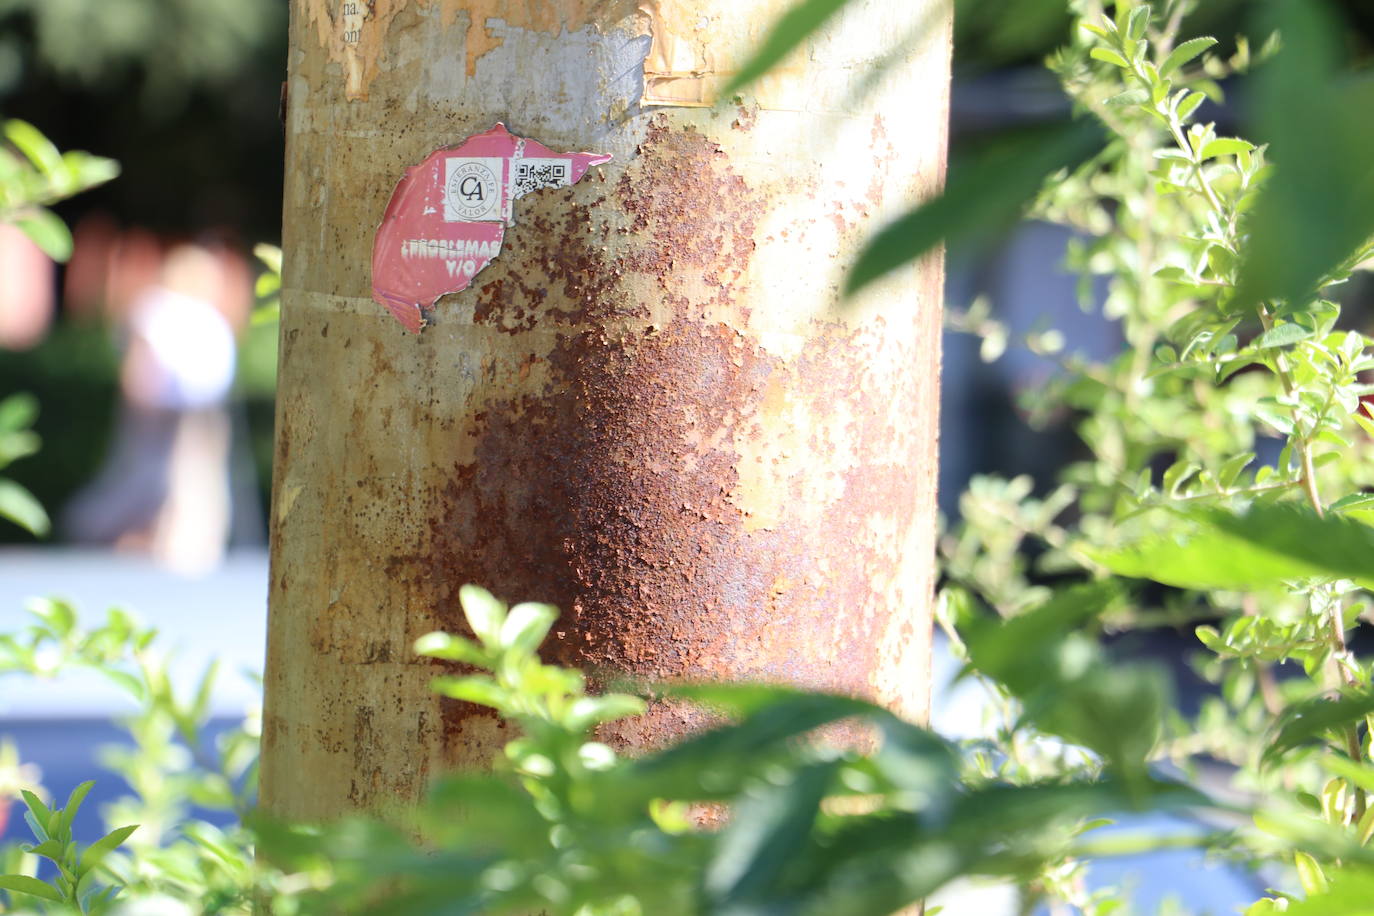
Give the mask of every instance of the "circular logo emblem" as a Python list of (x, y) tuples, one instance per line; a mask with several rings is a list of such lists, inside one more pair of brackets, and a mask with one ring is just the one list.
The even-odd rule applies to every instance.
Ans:
[(458, 165), (449, 175), (447, 193), (449, 204), (461, 219), (474, 220), (489, 216), (498, 209), (496, 177), (488, 166), (481, 162), (467, 161)]

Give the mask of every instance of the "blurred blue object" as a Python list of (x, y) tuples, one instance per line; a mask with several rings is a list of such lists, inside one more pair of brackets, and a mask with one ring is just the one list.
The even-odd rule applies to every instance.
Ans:
[[(32, 621), (24, 606), (29, 598), (52, 596), (66, 599), (77, 608), (84, 626), (96, 626), (110, 607), (120, 606), (159, 630), (158, 646), (175, 654), (170, 673), (178, 690), (192, 692), (211, 659), (222, 662), (211, 703), (211, 720), (202, 737), (208, 742), (240, 722), (261, 697), (252, 676), (262, 669), (266, 631), (267, 551), (236, 551), (211, 573), (193, 579), (170, 572), (145, 557), (93, 550), (54, 548), (0, 549), (0, 631), (14, 632)], [(14, 740), (23, 761), (39, 766), (43, 784), (59, 804), (82, 781), (94, 779), (96, 783), (74, 824), (78, 840), (88, 843), (103, 834), (101, 808), (130, 791), (122, 779), (100, 765), (102, 747), (133, 744), (116, 720), (133, 709), (131, 702), (105, 679), (95, 674), (76, 673), (47, 681), (15, 675), (7, 677), (0, 698), (0, 735)], [(222, 825), (233, 819), (228, 813), (197, 810), (192, 815)], [(26, 837), (23, 821), (13, 812), (5, 838)]]
[[(265, 651), (268, 566), (266, 550), (231, 551), (221, 565), (206, 575), (189, 577), (170, 572), (144, 557), (99, 550), (56, 548), (8, 548), (0, 551), (0, 631), (12, 632), (32, 621), (24, 603), (32, 597), (60, 597), (74, 604), (84, 625), (92, 626), (104, 619), (107, 608), (119, 606), (159, 631), (158, 645), (175, 655), (172, 674), (176, 687), (192, 691), (211, 659), (220, 659), (220, 672), (211, 706), (212, 715), (237, 718), (259, 701), (257, 686), (244, 672), (261, 673)], [(106, 718), (130, 711), (129, 701), (99, 676), (78, 674), (49, 682), (10, 677), (0, 698), (0, 721), (28, 719)]]
[[(131, 746), (133, 742), (127, 732), (109, 718), (54, 718), (0, 719), (0, 735), (13, 741), (24, 761), (39, 766), (42, 784), (51, 795), (51, 802), (62, 806), (73, 789), (83, 782), (93, 780), (94, 784), (73, 821), (74, 836), (79, 843), (90, 843), (101, 837), (108, 827), (102, 815), (106, 806), (132, 791), (122, 777), (104, 768), (101, 762), (101, 750), (114, 746)], [(0, 840), (33, 841), (22, 818), (23, 805), (16, 801)], [(224, 827), (234, 822), (235, 816), (230, 812), (197, 808), (191, 810), (191, 816)], [(240, 718), (218, 717), (210, 721), (203, 735), (207, 743), (239, 724)], [(51, 869), (45, 862), (43, 876), (50, 877)]]

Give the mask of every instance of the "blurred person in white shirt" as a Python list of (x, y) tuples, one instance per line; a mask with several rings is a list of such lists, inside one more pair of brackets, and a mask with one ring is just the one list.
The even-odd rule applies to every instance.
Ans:
[(242, 326), (251, 305), (248, 268), (242, 257), (225, 248), (180, 243), (166, 252), (156, 281), (133, 294), (126, 303), (111, 303), (112, 311), (124, 314), (125, 342), (120, 372), (121, 410), (115, 441), (100, 475), (71, 502), (65, 515), (65, 528), (74, 540), (148, 553), (161, 564), (189, 575), (209, 570), (221, 561), (230, 531), (229, 459), (232, 429), (226, 407), (236, 368), (236, 328)]

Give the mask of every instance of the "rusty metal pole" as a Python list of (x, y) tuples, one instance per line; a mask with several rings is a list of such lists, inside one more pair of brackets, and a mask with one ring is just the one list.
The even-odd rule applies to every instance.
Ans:
[[(262, 797), (275, 815), (314, 818), (416, 797), (440, 768), (484, 764), (509, 734), (480, 708), (436, 699), (425, 686), (434, 669), (411, 656), (412, 640), (431, 629), (460, 629), (457, 588), (474, 581), (511, 600), (549, 600), (564, 609), (549, 654), (560, 662), (654, 678), (753, 678), (866, 695), (917, 718), (926, 712), (933, 549), (941, 263), (932, 257), (843, 307), (836, 291), (860, 241), (884, 219), (940, 186), (944, 166), (949, 24), (942, 0), (855, 0), (832, 28), (740, 100), (709, 106), (788, 0), (292, 0), (285, 247)], [(610, 155), (571, 186), (546, 187), (516, 201), (499, 250), (460, 293), (440, 299), (416, 334), (373, 299), (373, 245), (399, 178), (435, 153), (497, 125), (552, 149)], [(663, 742), (692, 724), (662, 707), (612, 736), (630, 748)], [(925, 16), (925, 35), (863, 91), (874, 58)], [(453, 259), (446, 242), (405, 239), (387, 253)], [(474, 175), (449, 165), (450, 195)]]

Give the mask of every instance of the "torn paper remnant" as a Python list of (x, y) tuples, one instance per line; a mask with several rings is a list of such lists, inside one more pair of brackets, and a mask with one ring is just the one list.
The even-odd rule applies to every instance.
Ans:
[(372, 260), (373, 299), (387, 308), (407, 329), (418, 333), (424, 325), (424, 314), (440, 296), (465, 290), (474, 278), (501, 250), (505, 227), (514, 224), (514, 201), (535, 190), (575, 185), (591, 166), (610, 161), (610, 155), (583, 152), (558, 153), (533, 140), (514, 136), (500, 122), (490, 130), (473, 136), (457, 146), (438, 149), (418, 165), (408, 169), (394, 191), (375, 239)]

